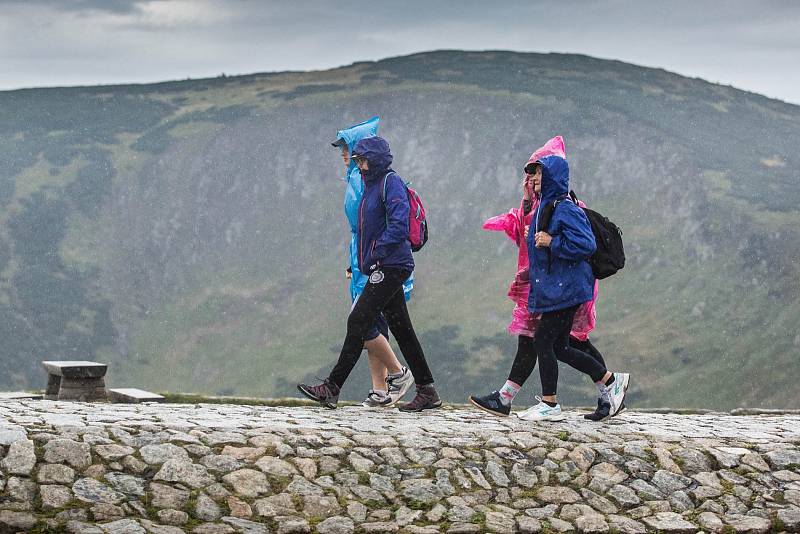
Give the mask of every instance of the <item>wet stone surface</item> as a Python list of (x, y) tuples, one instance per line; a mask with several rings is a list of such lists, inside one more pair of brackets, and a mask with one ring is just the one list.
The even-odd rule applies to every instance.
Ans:
[(499, 419), (459, 407), (418, 415), (350, 407), (332, 411), (315, 408), (161, 404), (117, 405), (28, 400), (0, 401), (0, 532), (182, 533), (527, 532), (800, 532), (800, 415), (733, 416), (725, 414), (682, 415), (627, 412), (605, 423), (592, 423), (569, 411), (567, 421), (535, 425), (512, 418)]

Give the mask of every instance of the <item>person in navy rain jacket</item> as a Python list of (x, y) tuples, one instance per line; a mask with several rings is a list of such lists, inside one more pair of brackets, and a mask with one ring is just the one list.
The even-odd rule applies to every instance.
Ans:
[(597, 248), (589, 220), (581, 208), (569, 199), (569, 168), (566, 158), (551, 154), (532, 164), (526, 171), (533, 175), (534, 189), (541, 199), (533, 220), (533, 226), (527, 237), (531, 288), (527, 307), (531, 313), (542, 313), (541, 319), (534, 336), (534, 345), (539, 359), (542, 396), (539, 403), (531, 408), (526, 419), (530, 421), (563, 420), (564, 416), (557, 401), (558, 359), (587, 374), (596, 382), (606, 386), (612, 417), (622, 409), (629, 380), (628, 373), (611, 373), (598, 361), (581, 351), (569, 346), (569, 336), (575, 313), (579, 305), (592, 300), (595, 282), (595, 278), (588, 260)]
[(338, 360), (328, 377), (319, 385), (298, 384), (299, 392), (331, 409), (336, 407), (341, 388), (354, 367), (362, 351), (365, 337), (375, 323), (377, 317), (382, 312), (412, 372), (416, 386), (416, 397), (399, 408), (403, 411), (418, 411), (441, 407), (441, 402), (433, 384), (434, 380), (411, 322), (404, 297), (403, 284), (413, 271), (414, 263), (409, 238), (409, 216), (410, 206), (406, 187), (400, 176), (390, 167), (393, 159), (387, 140), (376, 136), (363, 139), (354, 148), (352, 156), (361, 172), (364, 183), (364, 190), (358, 214), (358, 264), (368, 276), (368, 282), (348, 317), (347, 332)]

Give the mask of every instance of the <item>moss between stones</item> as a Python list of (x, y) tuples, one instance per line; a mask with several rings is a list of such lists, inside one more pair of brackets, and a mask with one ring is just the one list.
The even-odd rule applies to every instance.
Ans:
[(785, 532), (785, 524), (778, 518), (777, 512), (772, 512), (771, 517), (772, 525), (771, 532)]
[(721, 480), (720, 483), (723, 489), (723, 493), (732, 495), (734, 490), (735, 486), (734, 484), (726, 480)]
[(67, 532), (64, 526), (60, 526), (56, 527), (48, 525), (45, 519), (40, 519), (31, 529), (27, 531), (30, 534), (62, 534), (65, 532)]
[(415, 500), (410, 500), (406, 502), (406, 506), (412, 510), (429, 511), (438, 503), (428, 503), (423, 501)]

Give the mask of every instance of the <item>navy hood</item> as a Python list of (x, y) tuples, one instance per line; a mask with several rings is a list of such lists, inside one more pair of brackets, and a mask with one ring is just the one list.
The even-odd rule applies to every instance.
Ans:
[(555, 200), (564, 196), (569, 192), (569, 169), (567, 160), (558, 156), (552, 155), (543, 158), (538, 161), (542, 166), (542, 175), (541, 194), (543, 203)]
[(363, 173), (365, 179), (369, 180), (373, 180), (379, 177), (383, 178), (390, 168), (393, 158), (387, 141), (380, 136), (375, 136), (362, 139), (356, 145), (353, 151), (353, 156), (359, 156), (365, 158), (369, 164), (369, 170)]

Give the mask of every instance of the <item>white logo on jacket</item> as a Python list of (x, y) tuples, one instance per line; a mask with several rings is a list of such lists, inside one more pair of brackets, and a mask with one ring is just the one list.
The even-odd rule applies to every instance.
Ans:
[(369, 282), (373, 284), (377, 284), (381, 283), (384, 279), (384, 273), (379, 270), (375, 270), (369, 277)]

